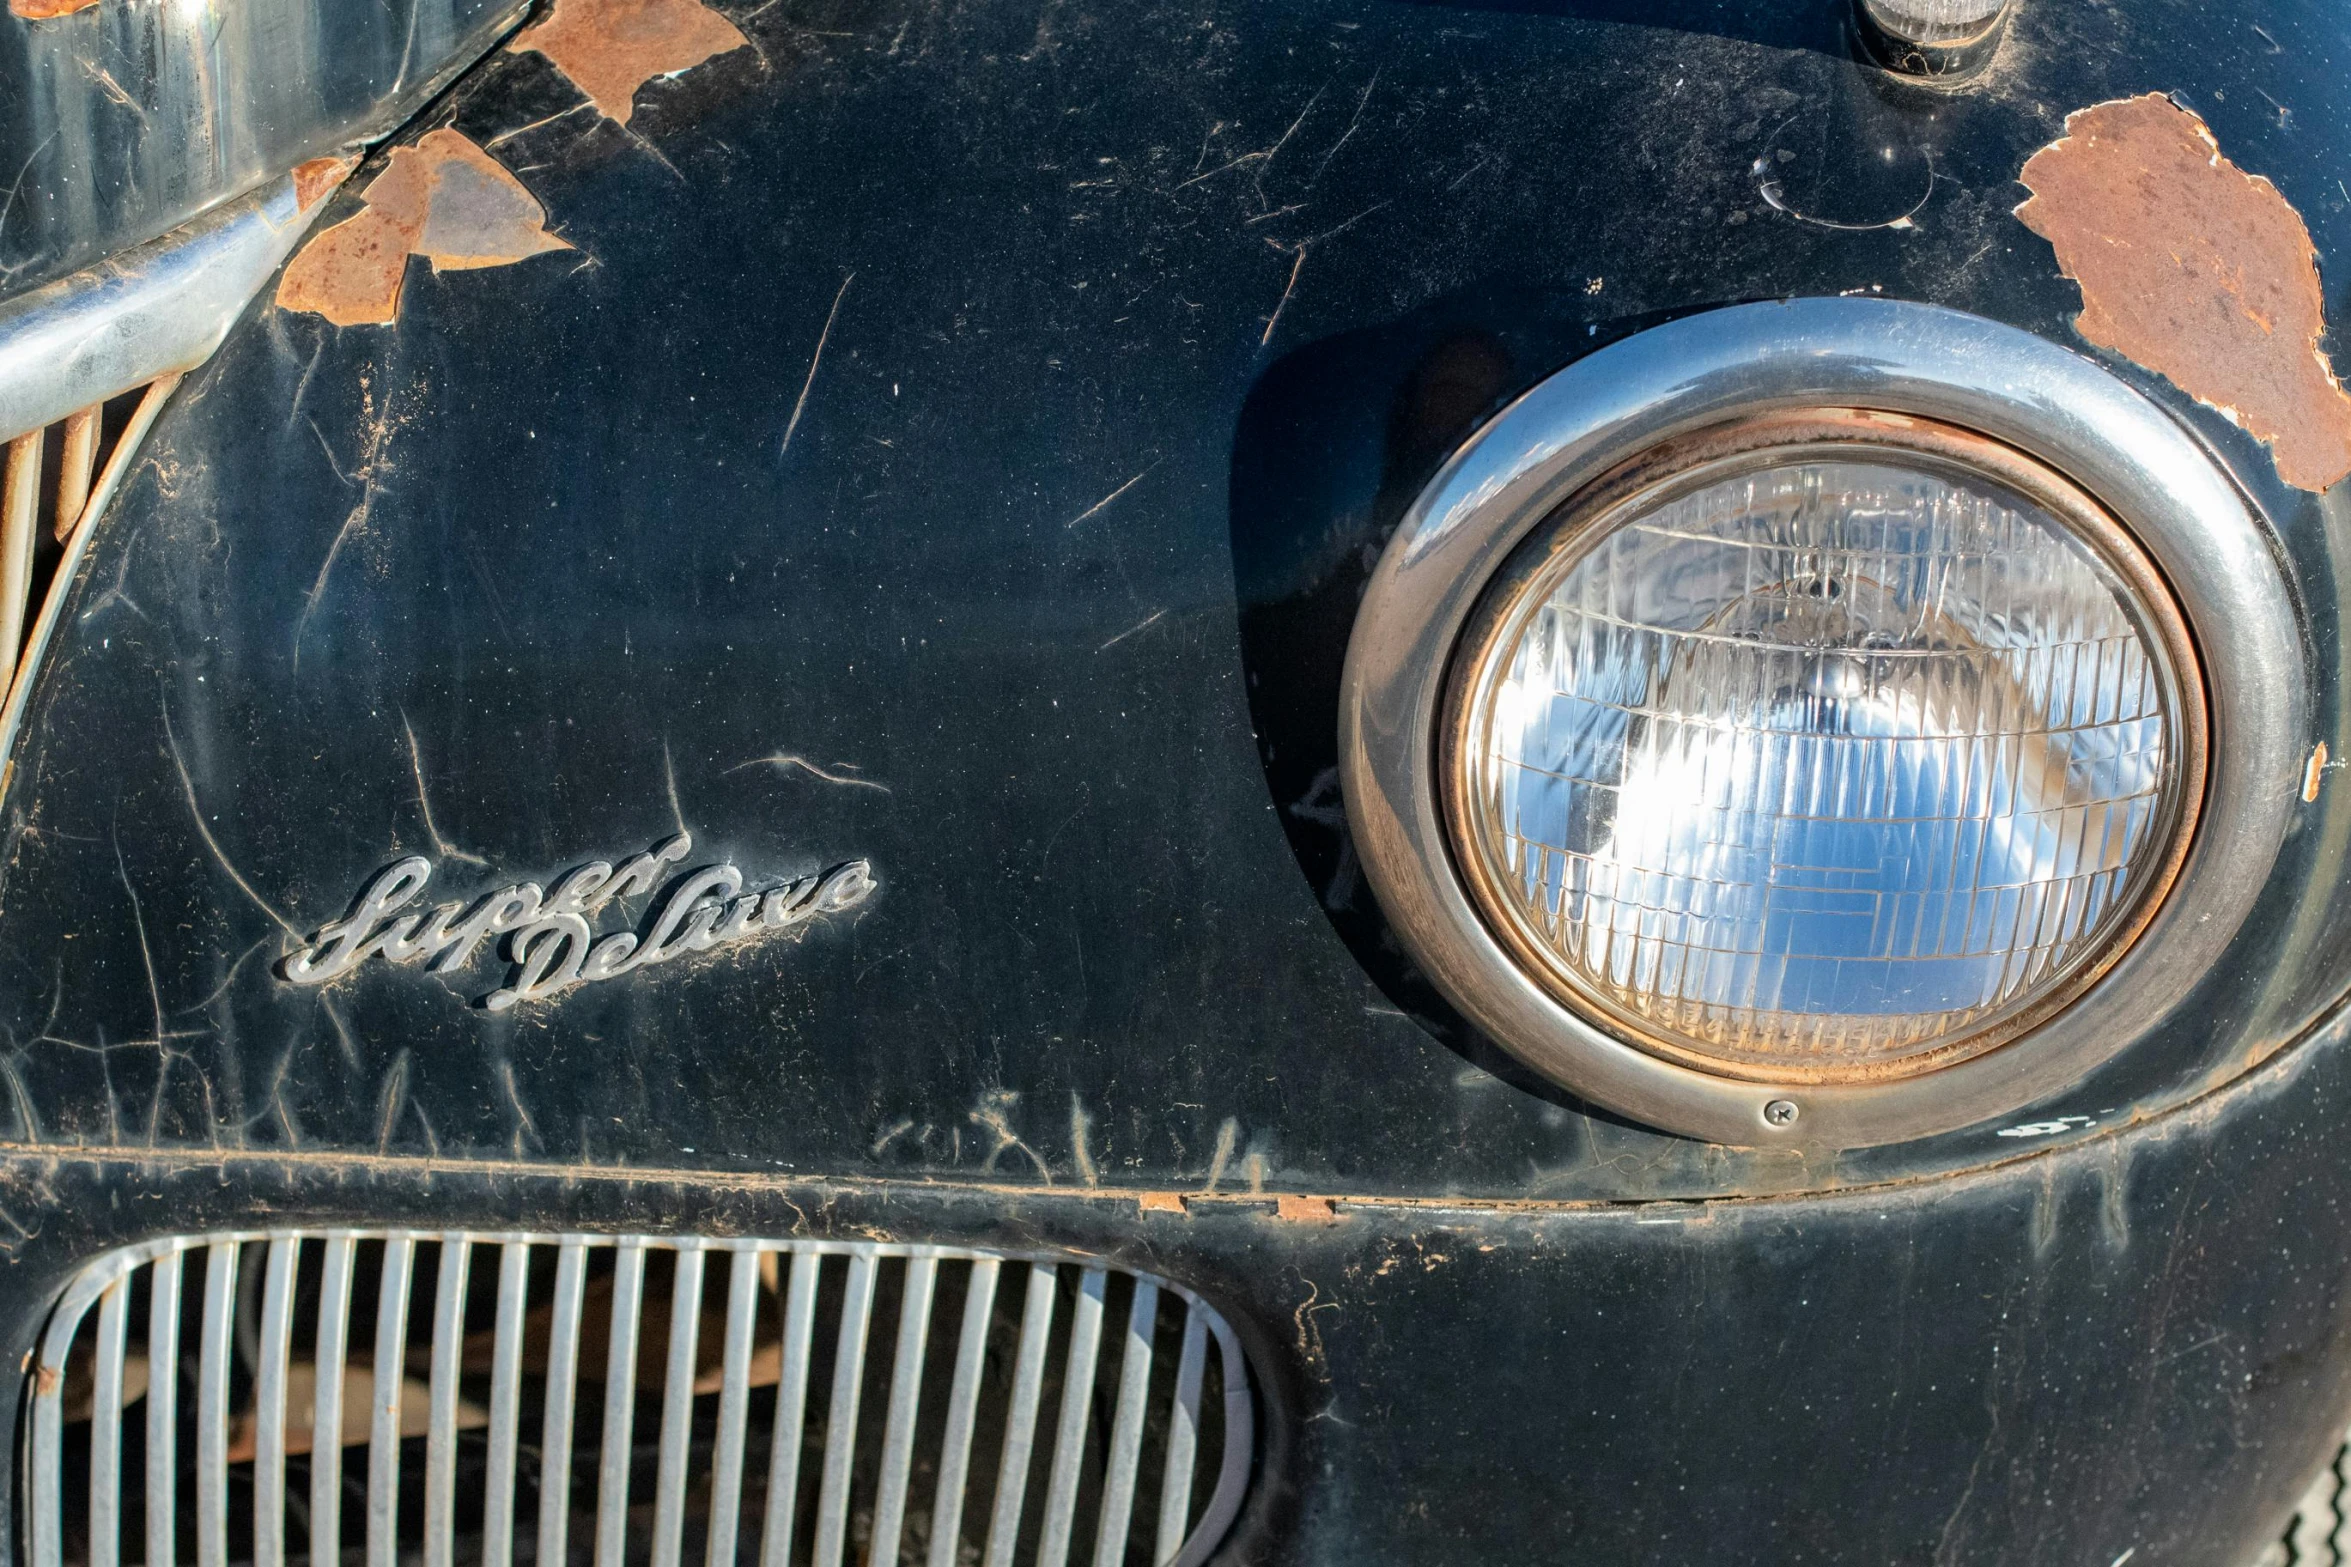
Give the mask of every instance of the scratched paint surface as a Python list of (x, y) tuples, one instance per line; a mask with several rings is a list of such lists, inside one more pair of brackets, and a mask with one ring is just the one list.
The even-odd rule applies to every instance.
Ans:
[[(1431, 468), (1499, 397), (1659, 315), (1783, 292), (1879, 291), (1974, 309), (2063, 340), (2081, 301), (2012, 212), (2015, 172), (2077, 106), (2171, 79), (2341, 254), (2339, 25), (2183, 7), (2025, 7), (2004, 73), (1981, 95), (1904, 107), (1844, 64), (1834, 7), (1250, 5), (1224, 10), (788, 3), (727, 10), (752, 44), (638, 89), (624, 127), (541, 54), (501, 54), (411, 140), (448, 124), (521, 181), (576, 253), (457, 274), (409, 267), (397, 321), (367, 331), (264, 308), (180, 398), (97, 540), (0, 809), (0, 1327), (19, 1345), (79, 1245), (278, 1216), (955, 1237), (1142, 1256), (1231, 1302), (1268, 1374), (1267, 1562), (1958, 1563), (2218, 1562), (2297, 1493), (2344, 1398), (2343, 1040), (2289, 1052), (2235, 1087), (2115, 1136), (2290, 1036), (2340, 989), (2341, 901), (2273, 905), (2180, 1039), (2006, 1131), (1810, 1169), (1656, 1137), (1527, 1082), (1449, 1018), (1384, 945), (1330, 790), (1328, 694), (1363, 565)], [(859, 917), (503, 1015), (468, 1008), (490, 964), (445, 980), (383, 963), (315, 992), (270, 971), (397, 855), (466, 890), (538, 882), (685, 828), (711, 857), (785, 876), (870, 856), (884, 889)], [(2158, 385), (2269, 505), (2327, 647), (2343, 503), (2288, 491), (2250, 437)], [(2340, 889), (2351, 814), (2328, 774), (2287, 874)], [(1893, 1184), (1825, 1198), (1659, 1204), (1839, 1180)], [(1891, 144), (1890, 174), (1839, 205), (1840, 176)], [(1900, 1180), (2040, 1147), (2052, 1155), (1932, 1184)]]
[[(573, 249), (465, 271), (404, 262), (396, 320), (361, 330), (304, 310), (258, 310), (170, 412), (94, 547), (0, 810), (0, 1134), (46, 1143), (364, 1150), (760, 1170), (890, 1172), (1186, 1193), (1396, 1194), (1550, 1200), (1771, 1191), (2003, 1160), (2196, 1092), (2277, 1046), (2338, 991), (2336, 912), (2257, 921), (2258, 955), (2219, 974), (2201, 1026), (2018, 1122), (2056, 1133), (1973, 1135), (1825, 1164), (1704, 1148), (1626, 1124), (1529, 1079), (1458, 1023), (1398, 957), (1350, 864), (1330, 769), (1330, 693), (1359, 576), (1403, 503), (1494, 400), (1661, 314), (1776, 293), (1861, 290), (1937, 299), (2062, 337), (2079, 300), (2013, 213), (2013, 173), (2054, 128), (2037, 105), (2112, 94), (2080, 73), (1906, 109), (1859, 80), (1818, 18), (1701, 26), (1667, 37), (1596, 20), (1485, 13), (1474, 36), (1425, 7), (1319, 12), (1036, 14), (999, 2), (949, 14), (885, 4), (730, 11), (750, 43), (638, 88), (623, 126), (541, 52), (497, 53), (388, 162), (474, 147), (543, 212), (476, 256), (559, 238)], [(467, 1005), (503, 982), (487, 947), (463, 975), (376, 962), (315, 990), (273, 971), (390, 862), (421, 853), (451, 896), (537, 883), (684, 830), (704, 862), (790, 879), (866, 858), (882, 888), (857, 914), (496, 1015)], [(1931, 200), (1896, 180), (1878, 212), (1825, 205), (1825, 171), (1897, 134), (1931, 172)], [(2292, 530), (2313, 613), (2332, 616), (2327, 528)], [(2289, 875), (2340, 864), (2333, 825), (2297, 837)], [(334, 214), (365, 221), (386, 171)], [(2327, 245), (2336, 217), (2292, 188)], [(2223, 450), (2267, 459), (2214, 416)], [(2253, 471), (2265, 501), (2313, 505)]]

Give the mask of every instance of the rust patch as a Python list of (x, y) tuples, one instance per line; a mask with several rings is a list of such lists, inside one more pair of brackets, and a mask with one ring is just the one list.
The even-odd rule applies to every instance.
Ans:
[(1321, 1223), (1335, 1222), (1336, 1217), (1333, 1200), (1328, 1197), (1297, 1195), (1276, 1195), (1276, 1220), (1290, 1222)]
[(9, 0), (8, 8), (11, 14), (24, 20), (48, 20), (76, 13), (96, 5), (100, 0)]
[(358, 157), (324, 157), (306, 161), (295, 166), (292, 172), (298, 208), (305, 212), (339, 186), (358, 165)]
[(747, 46), (748, 38), (731, 22), (700, 0), (558, 0), (545, 20), (517, 35), (509, 48), (541, 52), (590, 98), (599, 112), (624, 125), (631, 119), (636, 92), (651, 79), (676, 76), (717, 55)]
[(1183, 1195), (1174, 1192), (1155, 1191), (1139, 1193), (1136, 1198), (1138, 1213), (1170, 1213), (1180, 1215), (1188, 1212)]
[(2320, 791), (2324, 773), (2328, 766), (2329, 751), (2325, 740), (2320, 740), (2307, 760), (2301, 791), (2301, 799), (2306, 803), (2315, 802)]
[(62, 1381), (58, 1368), (43, 1364), (39, 1369), (36, 1378), (36, 1389), (39, 1396), (46, 1397), (55, 1396)]
[(2081, 336), (2165, 376), (2269, 445), (2280, 478), (2301, 489), (2321, 492), (2351, 473), (2351, 403), (2323, 354), (2324, 308), (2313, 243), (2300, 215), (2272, 184), (2231, 164), (2201, 119), (2153, 93), (2085, 108), (2067, 117), (2064, 136), (2032, 155), (2018, 176), (2033, 194), (2015, 210), (2020, 220), (2053, 244), (2062, 272), (2080, 284), (2085, 307), (2074, 323)]
[(364, 194), (361, 213), (314, 236), (286, 268), (275, 299), (282, 309), (317, 313), (340, 326), (389, 323), (397, 318), (408, 257), (425, 256), (437, 271), (498, 266), (570, 245), (546, 231), (544, 208), (516, 178), (461, 133), (445, 128), (428, 133), (415, 146), (396, 149)]

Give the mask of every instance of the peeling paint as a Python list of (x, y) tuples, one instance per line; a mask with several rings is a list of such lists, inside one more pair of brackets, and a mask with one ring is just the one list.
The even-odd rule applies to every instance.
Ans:
[(2068, 116), (2064, 136), (2032, 155), (2018, 177), (2033, 193), (2015, 215), (2054, 246), (2062, 272), (2081, 286), (2084, 306), (2074, 325), (2083, 338), (2162, 374), (2269, 445), (2280, 478), (2298, 488), (2321, 492), (2351, 473), (2351, 403), (2323, 353), (2324, 309), (2313, 242), (2300, 214), (2268, 180), (2246, 173), (2224, 157), (2205, 122), (2158, 93), (2086, 107)]
[(1151, 1191), (1136, 1194), (1136, 1202), (1138, 1213), (1166, 1213), (1182, 1216), (1189, 1212), (1183, 1194), (1163, 1191)]
[(545, 230), (545, 209), (516, 178), (461, 133), (445, 128), (428, 133), (415, 146), (394, 149), (384, 169), (365, 190), (361, 213), (314, 236), (286, 268), (275, 300), (281, 309), (318, 313), (339, 326), (388, 323), (397, 319), (408, 258), (424, 255), (438, 272), (506, 265), (540, 253), (573, 248)]
[(653, 79), (677, 76), (717, 55), (748, 46), (748, 39), (733, 23), (699, 0), (557, 0), (546, 19), (515, 37), (511, 50), (541, 52), (590, 98), (599, 112), (624, 126), (632, 118), (636, 91)]
[(313, 158), (296, 165), (292, 172), (298, 209), (307, 212), (340, 185), (358, 165), (360, 159), (354, 156)]
[(1282, 1194), (1276, 1196), (1276, 1218), (1281, 1221), (1307, 1223), (1335, 1223), (1336, 1215), (1333, 1199), (1327, 1197)]

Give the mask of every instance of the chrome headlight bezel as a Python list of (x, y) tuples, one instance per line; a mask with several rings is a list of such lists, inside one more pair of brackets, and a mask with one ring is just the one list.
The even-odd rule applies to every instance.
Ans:
[[(1350, 641), (1340, 707), (1340, 772), (1355, 844), (1387, 917), (1432, 978), (1473, 1021), (1538, 1072), (1595, 1102), (1669, 1130), (1734, 1145), (1869, 1146), (1935, 1134), (2007, 1114), (2071, 1084), (2154, 1029), (2195, 987), (2252, 909), (2293, 817), (2309, 705), (2296, 613), (2273, 546), (2250, 504), (2198, 442), (2155, 404), (2094, 363), (2029, 333), (1940, 308), (1881, 300), (1817, 299), (1727, 308), (1652, 329), (1596, 352), (1537, 386), (1493, 419), (1445, 465), (1407, 513), (1374, 572)], [(2014, 451), (2077, 487), (2153, 561), (2185, 623), (2204, 689), (2203, 789), (2164, 894), (2149, 899), (2140, 929), (2066, 998), (1977, 1055), (1891, 1081), (1816, 1083), (1734, 1077), (1646, 1049), (1567, 1004), (1484, 915), (1457, 859), (1447, 818), (1447, 734), (1458, 651), (1495, 579), (1534, 533), (1662, 448), (1806, 408), (1928, 420)]]

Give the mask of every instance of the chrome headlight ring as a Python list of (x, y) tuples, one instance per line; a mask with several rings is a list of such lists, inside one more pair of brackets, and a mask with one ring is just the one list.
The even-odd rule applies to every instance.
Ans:
[[(2297, 615), (2271, 543), (2248, 501), (2195, 439), (2158, 406), (2089, 360), (2026, 332), (1935, 306), (1839, 298), (1729, 307), (1652, 329), (1596, 352), (1538, 385), (1497, 416), (1448, 462), (1407, 513), (1376, 567), (1350, 639), (1340, 705), (1340, 768), (1351, 828), (1368, 877), (1390, 921), (1435, 982), (1475, 1023), (1539, 1073), (1600, 1104), (1669, 1130), (1731, 1145), (1872, 1146), (1951, 1131), (2017, 1110), (2072, 1084), (2155, 1028), (2193, 990), (2236, 933), (2266, 882), (2295, 810), (2309, 708)], [(1764, 415), (1819, 407), (1922, 418), (1992, 439), (2046, 466), (2102, 504), (2160, 570), (2188, 627), (2202, 678), (2205, 765), (2192, 838), (2139, 932), (2085, 989), (2019, 1037), (1941, 1068), (1884, 1081), (1780, 1082), (1705, 1070), (1621, 1038), (1563, 1001), (1481, 913), (1450, 836), (1444, 776), (1449, 706), (1461, 641), (1515, 550), (1603, 479), (1665, 444)]]

